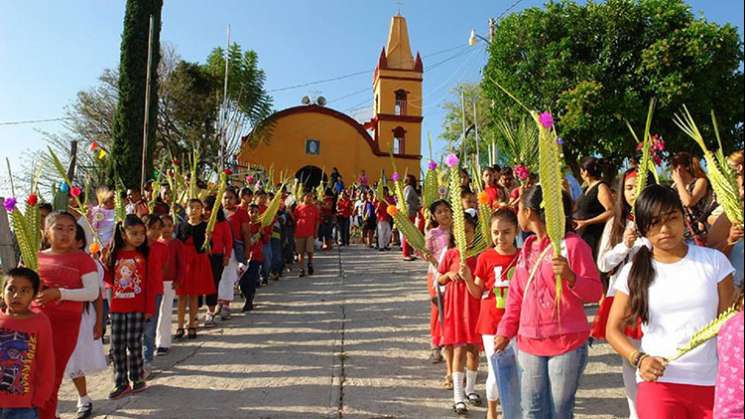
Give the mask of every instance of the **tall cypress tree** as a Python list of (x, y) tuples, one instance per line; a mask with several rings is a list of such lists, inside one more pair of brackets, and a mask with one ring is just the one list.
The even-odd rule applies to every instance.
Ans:
[(151, 149), (156, 140), (155, 136), (157, 123), (158, 89), (157, 67), (160, 60), (160, 39), (162, 0), (127, 0), (122, 37), (119, 73), (119, 94), (117, 107), (113, 119), (113, 143), (108, 176), (112, 184), (120, 177), (126, 187), (139, 186), (141, 173), (146, 86), (148, 52), (149, 18), (153, 16), (154, 22), (149, 111), (148, 140), (148, 156), (145, 160), (146, 164), (146, 173), (151, 173)]

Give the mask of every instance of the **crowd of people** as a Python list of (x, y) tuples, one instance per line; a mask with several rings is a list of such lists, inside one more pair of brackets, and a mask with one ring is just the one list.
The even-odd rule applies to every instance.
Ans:
[[(348, 187), (335, 169), (326, 188), (292, 193), (278, 187), (273, 193), (255, 187), (227, 188), (220, 203), (216, 194), (176, 205), (168, 188), (126, 191), (126, 216), (118, 218), (115, 192), (101, 187), (89, 212), (52, 210), (48, 204), (41, 204), (44, 245), (38, 256), (38, 270), (21, 267), (10, 270), (4, 277), (4, 307), (0, 315), (3, 373), (0, 383), (0, 416), (10, 418), (57, 418), (57, 393), (65, 377), (71, 379), (79, 393), (77, 418), (91, 417), (94, 405), (87, 393), (85, 377), (112, 368), (114, 377), (111, 400), (146, 390), (155, 356), (167, 356), (174, 340), (197, 339), (201, 328), (230, 320), (236, 294), (241, 294), (241, 312), (255, 311), (257, 290), (286, 275), (313, 276), (315, 249), (326, 251), (358, 242), (383, 253), (398, 245), (406, 262), (422, 259), (428, 263), (427, 284), (430, 295), (431, 362), (445, 364), (444, 387), (453, 391), (453, 411), (460, 416), (483, 401), (475, 389), (482, 351), (489, 367), (486, 388), (487, 419), (496, 419), (498, 399), (505, 396), (495, 361), (507, 353), (516, 359), (517, 414), (506, 410), (511, 401), (503, 400), (504, 417), (572, 418), (575, 398), (593, 340), (606, 339), (623, 359), (623, 379), (631, 417), (743, 417), (743, 227), (729, 222), (696, 158), (682, 151), (671, 159), (672, 186), (659, 185), (649, 175), (649, 185), (636, 197), (636, 177), (649, 174), (634, 167), (617, 174), (614, 183), (608, 183), (602, 162), (590, 156), (579, 164), (583, 187), (577, 192), (573, 176), (564, 181), (563, 210), (568, 217), (560, 254), (554, 254), (547, 232), (542, 186), (534, 174), (516, 174), (512, 168), (487, 167), (482, 171), (481, 188), (462, 170), (460, 201), (457, 206), (445, 194), (422, 209), (421, 187), (414, 176), (405, 176), (399, 199), (405, 200), (406, 217), (425, 234), (426, 252), (416, 250), (395, 227), (390, 207), (398, 203), (388, 184), (373, 184), (364, 172)], [(699, 328), (736, 303), (739, 311), (718, 336), (676, 361), (667, 360)], [(453, 207), (464, 208), (462, 234), (472, 244), (482, 224), (487, 222), (491, 245), (482, 253), (461, 255), (455, 242)], [(743, 152), (729, 156), (742, 192)], [(586, 305), (601, 303), (593, 324), (587, 321)], [(280, 207), (266, 218), (274, 194), (279, 194)], [(479, 204), (489, 205), (490, 217), (479, 219)], [(210, 222), (213, 208), (217, 208), (214, 226)]]

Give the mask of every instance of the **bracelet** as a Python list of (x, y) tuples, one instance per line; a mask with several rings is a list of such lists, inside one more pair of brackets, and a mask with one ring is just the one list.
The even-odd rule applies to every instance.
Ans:
[(642, 353), (639, 357), (637, 361), (634, 365), (635, 368), (639, 369), (643, 360), (649, 357), (649, 355), (645, 353)]
[(634, 365), (636, 359), (640, 353), (640, 351), (636, 350), (635, 349), (627, 358), (627, 362), (628, 360), (629, 364)]

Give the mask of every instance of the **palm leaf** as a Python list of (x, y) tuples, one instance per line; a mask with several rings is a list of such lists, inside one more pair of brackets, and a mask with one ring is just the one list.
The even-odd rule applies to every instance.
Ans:
[(464, 268), (466, 264), (468, 243), (466, 239), (464, 209), (461, 197), (461, 176), (459, 167), (456, 165), (450, 169), (449, 192), (450, 202), (452, 207), (453, 217), (453, 233), (457, 249), (458, 249), (460, 258), (460, 267)]
[(282, 199), (282, 189), (284, 186), (284, 182), (277, 192), (276, 190), (275, 195), (268, 205), (266, 210), (260, 216), (260, 220), (262, 228), (266, 227), (272, 224), (277, 213), (280, 207)]
[(722, 313), (714, 320), (703, 327), (693, 334), (688, 343), (678, 348), (675, 355), (668, 359), (669, 362), (675, 361), (691, 351), (702, 345), (712, 338), (716, 337), (724, 324), (738, 313), (735, 304)]
[(399, 231), (405, 236), (408, 244), (417, 251), (426, 256), (431, 255), (426, 246), (425, 236), (421, 232), (408, 217), (408, 215), (399, 209), (394, 207), (393, 209), (389, 209), (388, 213), (392, 218)]
[[(645, 168), (654, 167), (651, 154), (652, 140), (650, 132), (651, 130), (651, 124), (656, 103), (656, 101), (653, 97), (650, 101), (645, 127), (644, 136), (642, 142), (642, 156), (639, 165), (639, 171), (643, 172)], [(641, 192), (647, 185), (647, 175), (640, 173), (636, 177), (635, 188), (636, 196), (639, 196)], [(633, 134), (633, 129), (629, 126), (632, 132)], [(636, 210), (632, 209), (632, 214)], [(652, 172), (656, 173), (656, 169)]]
[(214, 230), (217, 220), (218, 212), (220, 209), (224, 193), (225, 193), (227, 182), (227, 176), (224, 172), (219, 175), (219, 181), (216, 198), (212, 208), (206, 229), (206, 237), (203, 245), (203, 249), (208, 252), (210, 252), (211, 248), (210, 238)]

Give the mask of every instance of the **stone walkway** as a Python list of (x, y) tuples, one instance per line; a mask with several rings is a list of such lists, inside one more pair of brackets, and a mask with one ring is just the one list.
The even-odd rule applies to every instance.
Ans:
[[(335, 252), (321, 255), (317, 261), (317, 275), (300, 279), (293, 275), (258, 291), (256, 311), (246, 315), (236, 315), (231, 321), (218, 323), (218, 327), (203, 331), (197, 340), (178, 343), (167, 356), (156, 358), (154, 375), (146, 392), (116, 401), (105, 400), (112, 383), (109, 372), (89, 379), (90, 394), (95, 399), (95, 417), (118, 418), (347, 418), (451, 418), (452, 392), (439, 388), (445, 367), (428, 364), (428, 301), (422, 263), (404, 263), (397, 252), (381, 253), (356, 247), (342, 249), (341, 258)], [(578, 396), (576, 412), (578, 418), (604, 418), (623, 417), (627, 410), (623, 395), (619, 360), (605, 343), (591, 348), (590, 361)], [(71, 382), (64, 382), (60, 393), (62, 418), (74, 417), (76, 394)], [(485, 366), (484, 362), (478, 390), (484, 398)], [(469, 418), (483, 418), (486, 410), (472, 409)]]

